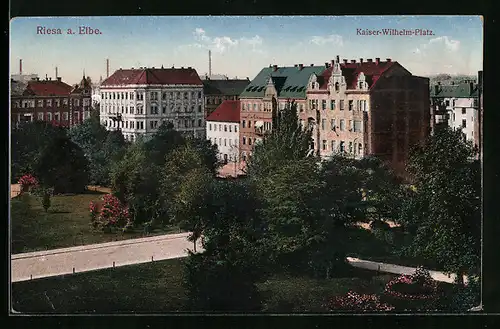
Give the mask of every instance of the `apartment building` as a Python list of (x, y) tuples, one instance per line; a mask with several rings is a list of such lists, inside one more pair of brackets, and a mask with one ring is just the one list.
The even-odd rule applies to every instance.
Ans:
[(207, 76), (203, 80), (204, 89), (205, 107), (205, 117), (209, 116), (214, 110), (226, 100), (231, 100), (235, 101), (239, 99), (240, 94), (243, 92), (250, 82), (249, 78), (243, 79), (228, 79), (227, 77), (222, 79), (212, 79)]
[(100, 87), (101, 98), (100, 103), (100, 119), (103, 125), (109, 130), (120, 129), (127, 140), (134, 141), (139, 134), (147, 138), (152, 136), (163, 123), (170, 122), (180, 132), (205, 139), (205, 126), (203, 84), (195, 69), (190, 67), (172, 68), (153, 68), (125, 69), (120, 69), (116, 71), (108, 78), (103, 81)]
[(62, 81), (61, 76), (54, 79), (46, 77), (44, 81), (38, 78), (28, 81), (19, 81), (11, 80), (11, 120), (13, 124), (21, 122), (32, 121), (36, 120), (49, 122), (54, 125), (66, 127), (71, 127), (80, 123), (90, 116), (91, 106), (91, 87), (88, 77), (83, 76), (79, 84), (72, 86)]
[(240, 123), (240, 153), (242, 161), (247, 161), (248, 157), (251, 156), (253, 145), (261, 140), (264, 134), (272, 129), (272, 115), (280, 109), (284, 109), (288, 101), (295, 101), (299, 111), (304, 111), (307, 105), (306, 98), (306, 90), (310, 77), (315, 74), (321, 74), (325, 69), (325, 67), (312, 65), (308, 66), (301, 64), (297, 64), (292, 67), (280, 67), (273, 65), (263, 68), (240, 95), (241, 112)]
[(207, 140), (218, 146), (219, 159), (225, 163), (232, 162), (239, 162), (239, 136), (240, 114), (240, 102), (236, 100), (226, 100), (215, 109), (206, 119), (206, 128)]

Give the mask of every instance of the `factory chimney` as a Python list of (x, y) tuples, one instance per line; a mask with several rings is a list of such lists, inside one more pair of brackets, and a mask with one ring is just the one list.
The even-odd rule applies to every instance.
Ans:
[(212, 74), (211, 61), (211, 51), (210, 49), (208, 53), (209, 57), (209, 76), (210, 78)]
[(109, 76), (109, 59), (106, 59), (106, 75), (108, 79)]
[(22, 59), (20, 59), (19, 64), (19, 74), (22, 75)]

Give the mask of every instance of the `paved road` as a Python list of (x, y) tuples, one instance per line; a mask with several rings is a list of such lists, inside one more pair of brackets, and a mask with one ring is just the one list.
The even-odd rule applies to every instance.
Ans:
[[(348, 262), (353, 266), (370, 270), (376, 270), (381, 272), (397, 274), (403, 274), (410, 275), (415, 272), (416, 268), (384, 263), (365, 260), (359, 259), (360, 258), (347, 257)], [(429, 272), (431, 276), (434, 280), (449, 283), (454, 283), (456, 275), (455, 274), (449, 275), (439, 271), (430, 270)], [(467, 278), (468, 277), (464, 276), (464, 282), (467, 282)]]
[[(187, 249), (193, 250), (193, 243), (186, 240), (189, 233), (181, 233), (153, 237), (127, 240), (107, 243), (28, 253), (16, 254), (11, 256), (11, 282), (16, 282), (39, 278), (55, 276), (73, 273), (73, 269), (77, 273), (113, 267), (113, 262), (116, 267), (155, 261), (184, 257), (188, 256)], [(197, 251), (202, 250), (201, 245), (197, 245)]]
[(11, 199), (15, 197), (20, 194), (21, 189), (20, 184), (11, 184), (10, 193), (10, 197)]

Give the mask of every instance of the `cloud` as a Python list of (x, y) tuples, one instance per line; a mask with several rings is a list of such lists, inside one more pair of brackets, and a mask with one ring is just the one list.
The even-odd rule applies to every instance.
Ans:
[(228, 51), (238, 46), (250, 47), (254, 52), (263, 52), (260, 48), (263, 43), (263, 39), (259, 35), (249, 38), (242, 37), (242, 38), (235, 39), (228, 36), (218, 36), (212, 37), (208, 36), (205, 30), (201, 28), (196, 28), (193, 33), (194, 39), (194, 43), (181, 46), (180, 48), (189, 48), (193, 47), (211, 50), (218, 53), (223, 53)]
[(414, 53), (424, 55), (434, 53), (438, 53), (447, 52), (454, 53), (459, 51), (460, 47), (460, 41), (451, 39), (447, 36), (443, 36), (431, 39), (426, 43), (421, 45), (413, 50)]
[(323, 36), (312, 36), (310, 40), (310, 42), (314, 44), (319, 45), (331, 44), (339, 46), (343, 46), (343, 37), (339, 35), (335, 34), (331, 34), (333, 35)]

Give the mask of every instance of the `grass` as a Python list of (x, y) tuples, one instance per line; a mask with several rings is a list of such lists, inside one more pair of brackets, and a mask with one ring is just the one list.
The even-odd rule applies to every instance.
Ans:
[[(146, 264), (136, 265), (85, 273), (14, 283), (12, 285), (12, 305), (14, 310), (24, 313), (115, 313), (119, 312), (154, 313), (179, 312), (186, 311), (187, 295), (182, 285), (183, 273), (183, 259), (176, 259)], [(257, 285), (264, 299), (263, 303), (264, 311), (273, 312), (322, 312), (326, 311), (322, 305), (331, 297), (344, 294), (350, 290), (369, 293), (380, 293), (392, 275), (378, 275), (376, 272), (354, 269), (341, 277), (325, 280), (283, 275), (277, 275)]]
[[(84, 194), (68, 195), (56, 195), (51, 198), (51, 207), (45, 212), (39, 199), (33, 195), (23, 194), (11, 200), (11, 219), (12, 237), (11, 242), (12, 253), (18, 253), (52, 249), (115, 241), (146, 236), (141, 226), (129, 233), (110, 233), (106, 234), (95, 230), (90, 226), (89, 203), (100, 199), (103, 194), (90, 191)], [(165, 227), (150, 231), (149, 235), (155, 235), (173, 233), (178, 233), (179, 229), (172, 227)]]

